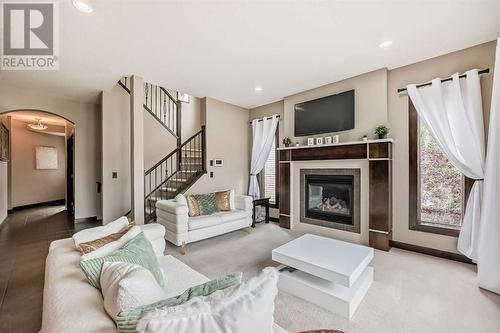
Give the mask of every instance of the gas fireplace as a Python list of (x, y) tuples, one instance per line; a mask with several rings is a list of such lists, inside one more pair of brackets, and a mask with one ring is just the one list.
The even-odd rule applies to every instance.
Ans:
[(360, 169), (301, 169), (301, 222), (355, 232), (359, 233)]

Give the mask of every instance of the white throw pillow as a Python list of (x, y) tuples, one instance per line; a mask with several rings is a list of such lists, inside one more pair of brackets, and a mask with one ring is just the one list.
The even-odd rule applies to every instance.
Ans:
[(104, 307), (107, 313), (113, 318), (123, 309), (132, 308), (156, 302), (169, 297), (158, 283), (150, 271), (138, 265), (124, 262), (104, 262), (100, 279), (104, 303)]
[(123, 216), (118, 219), (103, 226), (99, 227), (91, 228), (80, 231), (76, 233), (72, 236), (73, 240), (74, 240), (76, 249), (79, 249), (79, 244), (105, 237), (111, 234), (116, 233), (124, 229), (129, 223), (127, 217)]
[(274, 300), (277, 294), (278, 271), (274, 268), (268, 267), (258, 276), (239, 286), (218, 291), (206, 297), (196, 297), (181, 305), (148, 313), (140, 320), (136, 330), (140, 333), (173, 332), (199, 332), (222, 333), (232, 332), (239, 333), (273, 333)]
[(230, 190), (229, 202), (230, 206), (230, 210), (234, 210), (236, 209), (235, 200), (235, 190), (233, 189)]
[(120, 248), (124, 245), (129, 241), (138, 235), (141, 231), (140, 227), (134, 225), (130, 230), (117, 240), (109, 243), (91, 252), (82, 255), (80, 260), (86, 260), (105, 256)]
[(187, 202), (186, 198), (183, 194), (179, 194), (174, 198), (176, 202), (182, 205), (187, 206)]

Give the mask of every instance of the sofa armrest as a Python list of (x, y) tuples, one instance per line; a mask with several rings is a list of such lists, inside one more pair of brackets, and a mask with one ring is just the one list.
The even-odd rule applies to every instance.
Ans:
[(164, 226), (158, 223), (149, 223), (151, 224), (139, 225), (139, 226), (143, 232), (144, 236), (149, 240), (153, 248), (153, 249), (157, 256), (160, 256), (164, 254), (165, 246), (165, 241), (164, 239), (166, 230)]
[(235, 195), (235, 203), (236, 209), (239, 209), (247, 211), (251, 211), (253, 208), (253, 200), (251, 196), (243, 195)]
[(188, 215), (188, 209), (187, 205), (186, 205), (179, 203), (174, 199), (169, 199), (171, 200), (160, 200), (156, 202), (156, 208), (163, 211), (176, 215)]

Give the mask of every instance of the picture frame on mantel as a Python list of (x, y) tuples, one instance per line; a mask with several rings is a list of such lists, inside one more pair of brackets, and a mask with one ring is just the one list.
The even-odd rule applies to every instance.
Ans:
[(310, 146), (314, 146), (315, 142), (315, 139), (313, 138), (308, 138), (307, 141), (307, 145)]

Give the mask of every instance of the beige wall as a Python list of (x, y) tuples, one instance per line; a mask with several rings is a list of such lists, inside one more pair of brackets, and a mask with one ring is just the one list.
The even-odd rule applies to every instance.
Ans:
[[(130, 96), (121, 86), (116, 85), (109, 91), (103, 92), (102, 97), (102, 204), (102, 218), (104, 224), (112, 221), (127, 213), (131, 208), (130, 144)], [(112, 172), (117, 172), (117, 178), (112, 178)]]
[[(393, 239), (399, 241), (456, 253), (457, 238), (409, 230), (408, 225), (409, 211), (408, 176), (408, 97), (406, 93), (398, 94), (397, 89), (412, 83), (425, 82), (437, 77), (447, 77), (456, 72), (462, 73), (470, 69), (476, 68), (480, 69), (489, 68), (491, 74), (493, 71), (496, 42), (491, 42), (421, 62), (389, 71), (388, 76), (388, 102), (390, 134), (395, 140), (393, 156), (393, 201)], [(486, 122), (489, 117), (492, 83), (492, 74), (481, 76), (484, 116)]]
[[(387, 69), (381, 69), (348, 79), (320, 87), (284, 98), (284, 136), (290, 137), (294, 143), (306, 144), (308, 137), (294, 137), (294, 108), (295, 104), (350, 90), (355, 88), (355, 128), (351, 130), (334, 133), (339, 135), (341, 142), (360, 140), (365, 134), (372, 138), (374, 129), (378, 125), (387, 123)], [(319, 136), (324, 136), (329, 135), (325, 133)]]
[[(249, 173), (249, 156), (248, 152), (249, 140), (249, 110), (210, 98), (203, 98), (201, 101), (202, 119), (206, 120), (207, 152), (207, 164), (208, 174), (204, 176), (186, 192), (191, 193), (205, 193), (214, 191), (234, 188), (237, 194), (246, 194), (247, 192)], [(215, 158), (222, 158), (224, 161), (224, 167), (210, 167), (209, 161)], [(210, 179), (209, 175), (210, 171), (214, 172), (214, 177)]]
[(64, 117), (76, 124), (75, 135), (75, 219), (97, 216), (100, 202), (100, 197), (96, 192), (96, 181), (100, 181), (101, 176), (100, 151), (99, 138), (101, 134), (99, 125), (100, 117), (100, 106), (95, 104), (81, 103), (43, 94), (39, 94), (33, 91), (29, 91), (12, 87), (3, 86), (0, 92), (0, 113), (3, 112), (17, 110), (28, 110), (30, 109), (48, 111)]
[(144, 171), (149, 169), (175, 149), (177, 145), (177, 139), (167, 130), (148, 112), (144, 111)]
[[(12, 121), (11, 136), (12, 141), (11, 146), (12, 186), (12, 206), (17, 207), (26, 205), (58, 200), (65, 199), (66, 161), (65, 140), (64, 136), (58, 136), (30, 131), (26, 128), (26, 123), (15, 119)], [(48, 146), (57, 148), (58, 160), (58, 168), (54, 170), (37, 170), (35, 159), (35, 146)]]
[(181, 111), (182, 115), (181, 120), (182, 127), (181, 136), (182, 142), (183, 142), (200, 130), (202, 122), (201, 117), (201, 103), (200, 99), (190, 95), (190, 103), (181, 103)]

